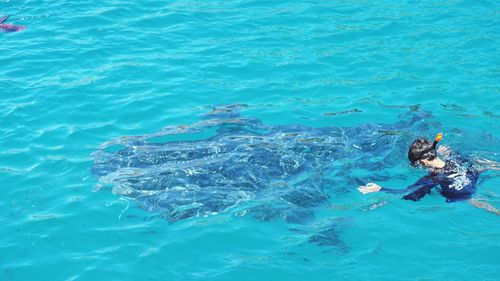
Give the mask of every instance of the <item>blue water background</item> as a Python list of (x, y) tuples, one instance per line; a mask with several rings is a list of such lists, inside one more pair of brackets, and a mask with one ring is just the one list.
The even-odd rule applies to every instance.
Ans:
[[(0, 280), (498, 280), (500, 273), (500, 232), (499, 217), (463, 203), (448, 204), (436, 193), (416, 203), (398, 200), (373, 211), (364, 212), (361, 207), (377, 201), (377, 196), (363, 196), (355, 192), (323, 209), (322, 217), (349, 218), (341, 236), (350, 249), (346, 254), (333, 253), (307, 242), (308, 237), (289, 230), (290, 226), (280, 221), (262, 222), (250, 217), (238, 217), (229, 213), (171, 224), (135, 207), (134, 202), (95, 187), (98, 183), (89, 170), (93, 162), (91, 154), (102, 143), (116, 137), (156, 132), (166, 125), (193, 124), (215, 104), (247, 104), (242, 115), (260, 118), (266, 124), (300, 124), (312, 126), (350, 126), (371, 122), (392, 123), (413, 104), (431, 112), (445, 128), (460, 128), (465, 134), (445, 133), (445, 141), (461, 151), (499, 160), (499, 142), (475, 142), (486, 133), (500, 139), (499, 64), (500, 29), (499, 2), (486, 0), (426, 1), (205, 1), (0, 1), (0, 14), (12, 14), (9, 23), (27, 26), (26, 31), (0, 34)], [(487, 172), (478, 193), (500, 209), (499, 173)], [(404, 187), (423, 173), (409, 168), (403, 156), (400, 164), (392, 172), (396, 179), (382, 184)]]

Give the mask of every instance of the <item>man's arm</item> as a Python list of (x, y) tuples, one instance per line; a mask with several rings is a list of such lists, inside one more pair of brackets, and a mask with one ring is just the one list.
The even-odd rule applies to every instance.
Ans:
[[(484, 158), (478, 158), (474, 160), (478, 164), (483, 166), (476, 171), (481, 172), (482, 172), (486, 170), (495, 170), (499, 171), (500, 169), (500, 163)], [(437, 150), (438, 153), (445, 158), (447, 158), (454, 157), (452, 158), (458, 159), (464, 162), (469, 162), (471, 161), (465, 158), (461, 155), (460, 154), (453, 151), (448, 147), (446, 146), (440, 146)]]
[(476, 160), (476, 162), (482, 165), (484, 165), (484, 167), (481, 171), (489, 169), (490, 170), (500, 170), (500, 163), (490, 160), (482, 158), (480, 158)]
[(384, 188), (378, 185), (373, 183), (369, 183), (364, 186), (360, 186), (357, 190), (363, 194), (382, 191), (393, 194), (406, 194), (402, 199), (408, 200), (417, 201), (423, 197), (430, 192), (433, 187), (437, 185), (433, 178), (429, 176), (424, 176), (416, 182), (405, 189), (396, 189)]

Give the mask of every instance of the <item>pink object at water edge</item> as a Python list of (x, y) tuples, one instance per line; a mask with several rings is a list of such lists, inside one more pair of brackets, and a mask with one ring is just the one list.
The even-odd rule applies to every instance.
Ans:
[(5, 16), (7, 17), (1, 17), (0, 20), (0, 30), (4, 32), (15, 32), (24, 30), (25, 28), (24, 26), (20, 26), (9, 24), (4, 24), (4, 23), (8, 18), (10, 16)]

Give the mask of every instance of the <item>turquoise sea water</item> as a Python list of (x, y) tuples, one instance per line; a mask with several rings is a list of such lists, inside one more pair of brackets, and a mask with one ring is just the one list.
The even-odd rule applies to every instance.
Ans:
[[(321, 210), (321, 217), (344, 220), (340, 237), (350, 249), (342, 254), (308, 242), (306, 236), (290, 230), (293, 226), (281, 221), (264, 222), (229, 212), (171, 224), (135, 206), (134, 202), (99, 187), (97, 180), (91, 175), (92, 153), (104, 142), (118, 137), (154, 133), (169, 125), (194, 124), (216, 104), (246, 104), (241, 115), (260, 118), (267, 125), (352, 126), (371, 122), (392, 123), (411, 106), (420, 105), (447, 129), (444, 142), (461, 151), (499, 161), (500, 75), (500, 22), (498, 2), (482, 0), (430, 1), (191, 1), (0, 1), (0, 14), (10, 14), (9, 23), (27, 26), (23, 32), (0, 33), (0, 276), (1, 280), (498, 280), (500, 274), (500, 232), (499, 217), (464, 203), (447, 204), (435, 193), (416, 203), (398, 200), (369, 212), (362, 209), (385, 195), (363, 196), (354, 191)], [(500, 209), (499, 172), (486, 172), (477, 192)], [(404, 158), (390, 173), (395, 177), (385, 185), (405, 187), (423, 174), (408, 167)], [(491, 134), (490, 142), (481, 138)]]

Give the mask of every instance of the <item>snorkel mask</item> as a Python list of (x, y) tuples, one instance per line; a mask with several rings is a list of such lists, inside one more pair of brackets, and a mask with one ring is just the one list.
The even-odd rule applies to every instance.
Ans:
[(439, 141), (441, 141), (443, 135), (442, 133), (438, 133), (431, 147), (422, 152), (421, 160), (422, 159), (434, 160), (437, 156), (437, 152), (436, 148)]

